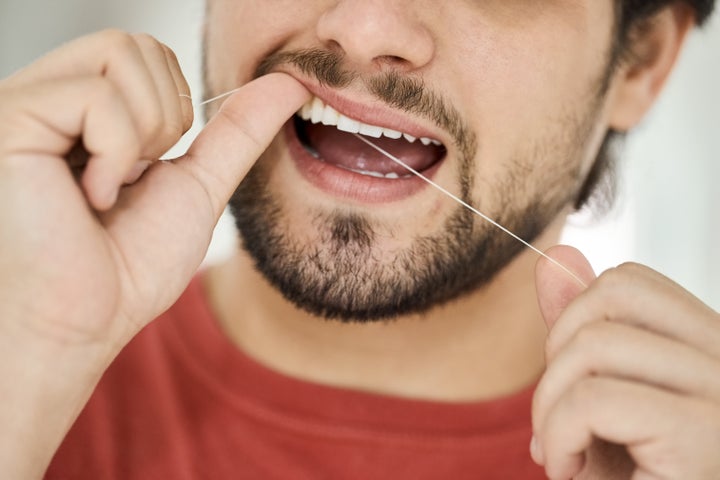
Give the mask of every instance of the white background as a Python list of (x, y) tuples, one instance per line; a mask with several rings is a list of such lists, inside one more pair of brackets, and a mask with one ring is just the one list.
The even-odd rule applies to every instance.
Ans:
[[(617, 208), (601, 221), (590, 224), (577, 218), (565, 234), (565, 241), (583, 250), (598, 271), (628, 260), (645, 263), (673, 278), (715, 308), (720, 310), (720, 190), (716, 185), (720, 177), (720, 18), (716, 17), (704, 30), (693, 34), (676, 70), (661, 99), (642, 126), (632, 135), (623, 159), (622, 192)], [(200, 71), (200, 35), (204, 6), (202, 0), (0, 0), (0, 78), (6, 76), (49, 50), (74, 37), (106, 27), (116, 27), (135, 32), (148, 32), (175, 49), (197, 99), (201, 96)], [(230, 222), (223, 218), (210, 253), (210, 261), (220, 258), (235, 244)], [(187, 137), (173, 152), (181, 153), (190, 141)]]

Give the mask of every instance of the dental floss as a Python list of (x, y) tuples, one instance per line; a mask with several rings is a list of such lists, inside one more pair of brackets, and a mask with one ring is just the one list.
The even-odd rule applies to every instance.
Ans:
[[(508, 229), (481, 212), (472, 206), (433, 181), (429, 179), (393, 155), (364, 137), (356, 133), (351, 133), (360, 140), (384, 155), (392, 161), (401, 166), (439, 191), (491, 224), (536, 253), (545, 258), (565, 272), (569, 275), (584, 288), (587, 288), (587, 284), (568, 268), (553, 258), (543, 252)], [(215, 101), (227, 97), (241, 89), (241, 86), (196, 104), (193, 103), (194, 107), (200, 107)], [(178, 94), (182, 97), (192, 100), (190, 95), (182, 94)]]
[(364, 137), (356, 133), (351, 133), (353, 135), (385, 156), (435, 188), (472, 212), (510, 236), (541, 256), (547, 259), (567, 273), (583, 287), (587, 289), (587, 285), (574, 273), (568, 268), (543, 252), (508, 229), (481, 212), (469, 204), (447, 190), (435, 182), (429, 179), (411, 167), (407, 165), (398, 158), (393, 155)]
[[(211, 98), (198, 103), (193, 102), (193, 106), (197, 108), (226, 97), (231, 95), (241, 89), (241, 87), (236, 88)], [(192, 101), (192, 96), (185, 94), (179, 94), (180, 97), (187, 98)]]

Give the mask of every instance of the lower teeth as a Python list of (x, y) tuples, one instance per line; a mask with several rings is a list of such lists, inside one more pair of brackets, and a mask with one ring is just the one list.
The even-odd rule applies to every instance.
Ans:
[[(361, 175), (375, 177), (375, 178), (392, 179), (403, 179), (412, 177), (412, 174), (407, 174), (400, 176), (398, 173), (392, 172), (385, 174), (378, 172), (359, 170), (354, 169), (340, 165), (335, 165), (344, 169)], [(319, 160), (325, 163), (328, 163), (322, 158), (321, 158), (318, 151), (310, 145), (304, 143), (303, 146), (314, 158)]]
[(378, 172), (367, 171), (361, 170), (357, 170), (340, 166), (340, 167), (361, 175), (369, 176), (377, 178), (392, 179), (409, 178), (413, 175), (405, 175), (401, 176), (394, 172), (392, 172), (385, 174)]

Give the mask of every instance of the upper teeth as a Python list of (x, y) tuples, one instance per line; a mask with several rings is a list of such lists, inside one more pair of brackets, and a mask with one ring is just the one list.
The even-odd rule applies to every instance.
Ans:
[[(336, 126), (339, 130), (352, 133), (357, 133), (377, 138), (384, 136), (393, 139), (398, 139), (402, 137), (411, 143), (415, 142), (418, 138), (411, 135), (387, 128), (371, 125), (352, 119), (340, 113), (317, 97), (314, 97), (302, 107), (299, 114), (303, 120), (310, 121), (315, 124), (320, 123), (330, 126)], [(422, 137), (418, 139), (426, 146), (432, 144), (439, 146), (442, 143), (437, 140), (425, 137)]]

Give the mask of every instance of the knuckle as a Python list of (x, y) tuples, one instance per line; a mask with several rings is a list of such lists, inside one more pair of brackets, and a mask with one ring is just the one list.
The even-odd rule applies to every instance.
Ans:
[(153, 114), (150, 123), (148, 132), (152, 139), (162, 139), (166, 137), (170, 128), (166, 119), (162, 111), (158, 111)]
[(570, 335), (565, 343), (560, 343), (559, 339), (550, 332), (545, 343), (545, 355), (547, 359), (552, 359), (557, 358), (560, 354), (569, 355), (576, 361), (587, 361), (591, 362), (596, 360), (598, 356), (602, 354), (602, 348), (607, 345), (607, 337), (606, 326), (604, 322), (593, 321), (593, 322), (581, 325)]
[(141, 115), (135, 117), (140, 138), (145, 142), (148, 143), (156, 141), (164, 135), (165, 119), (162, 110), (158, 107), (146, 106), (143, 110)]
[(156, 45), (160, 43), (151, 35), (146, 33), (137, 33), (130, 36), (138, 43), (148, 45)]
[(606, 310), (616, 303), (617, 300), (623, 298), (626, 294), (632, 290), (633, 277), (628, 270), (622, 266), (619, 266), (608, 270), (602, 273), (598, 278), (593, 287), (593, 292), (597, 299), (597, 306)]
[(99, 33), (100, 40), (105, 47), (112, 49), (116, 49), (123, 50), (130, 49), (135, 47), (135, 43), (131, 34), (120, 29), (106, 29)]
[(605, 324), (597, 322), (592, 322), (592, 323), (584, 325), (575, 333), (573, 341), (576, 350), (586, 357), (591, 357), (598, 352), (597, 351), (599, 345), (606, 345), (605, 338)]
[(168, 141), (173, 142), (180, 138), (183, 133), (183, 126), (182, 119), (175, 119), (168, 121), (164, 122), (162, 129), (162, 137)]
[(629, 261), (621, 264), (615, 269), (620, 270), (629, 273), (638, 273), (647, 271), (647, 267), (641, 264), (634, 262)]
[(153, 58), (163, 59), (164, 60), (161, 65), (170, 65), (170, 57), (168, 53), (172, 51), (160, 41), (151, 35), (145, 33), (141, 33), (133, 36), (140, 51), (151, 56)]
[(146, 114), (145, 121), (146, 124), (144, 129), (146, 134), (150, 137), (157, 137), (163, 135), (165, 127), (165, 120), (162, 111), (158, 109), (149, 109)]
[(110, 81), (103, 77), (91, 77), (87, 79), (87, 86), (89, 94), (97, 99), (110, 98), (117, 98), (117, 89)]
[(252, 130), (252, 121), (247, 113), (230, 110), (221, 108), (217, 114), (229, 122), (234, 128), (237, 134), (241, 136), (254, 147), (261, 150), (264, 150), (263, 143), (257, 134)]
[(626, 268), (621, 265), (616, 267), (608, 269), (600, 274), (595, 283), (599, 288), (604, 289), (611, 289), (615, 288), (620, 284), (624, 283), (625, 279), (625, 272)]
[(171, 48), (164, 44), (160, 42), (159, 44), (170, 61), (176, 64), (179, 64), (179, 62), (176, 54)]
[(614, 285), (617, 286), (623, 286), (642, 275), (646, 275), (649, 271), (648, 267), (634, 262), (625, 262), (613, 268), (608, 269), (599, 276), (598, 281), (601, 285), (610, 286)]
[(140, 33), (132, 35), (132, 38), (138, 46), (142, 49), (150, 51), (156, 51), (163, 55), (164, 55), (164, 46), (161, 42), (151, 35), (146, 33)]
[(574, 410), (572, 411), (580, 412), (592, 410), (595, 403), (601, 392), (601, 385), (599, 379), (592, 377), (586, 377), (574, 384), (571, 388), (568, 397), (568, 406)]

